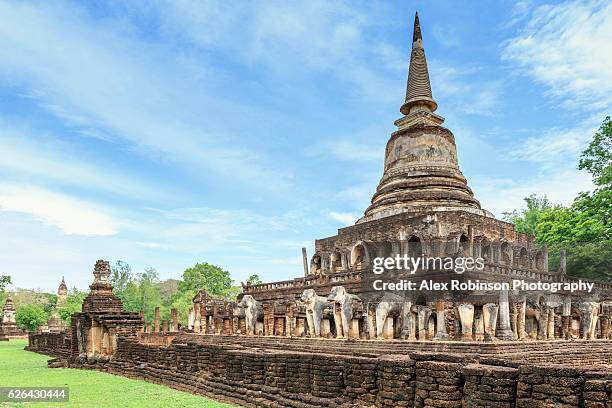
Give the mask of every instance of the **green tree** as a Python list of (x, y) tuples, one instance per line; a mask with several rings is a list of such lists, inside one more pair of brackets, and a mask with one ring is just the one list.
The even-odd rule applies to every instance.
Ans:
[(192, 300), (196, 293), (196, 292), (192, 290), (187, 290), (183, 292), (178, 291), (174, 294), (169, 307), (172, 308), (176, 308), (178, 312), (179, 323), (184, 326), (188, 325), (188, 320), (189, 308), (193, 307)]
[(0, 292), (4, 292), (6, 287), (7, 286), (11, 284), (12, 284), (11, 277), (7, 275), (1, 275), (0, 278)]
[(251, 285), (259, 284), (263, 283), (263, 282), (257, 274), (253, 274), (249, 276), (247, 280), (247, 283)]
[(87, 295), (87, 292), (80, 291), (74, 286), (67, 295), (65, 303), (58, 309), (59, 317), (68, 325), (70, 325), (72, 315), (82, 311), (82, 306), (83, 302)]
[(21, 328), (26, 329), (29, 331), (36, 331), (38, 327), (46, 323), (48, 319), (48, 317), (44, 310), (40, 305), (32, 304), (25, 304), (17, 309), (16, 318), (17, 325)]
[(232, 280), (229, 273), (217, 266), (206, 263), (199, 263), (185, 270), (183, 274), (183, 279), (179, 285), (179, 290), (183, 292), (188, 290), (197, 291), (204, 289), (212, 295), (221, 295), (232, 286)]
[(113, 286), (113, 291), (118, 297), (126, 289), (128, 285), (133, 279), (132, 270), (129, 264), (118, 259), (111, 269), (111, 275), (110, 279)]
[(608, 115), (604, 120), (598, 131), (589, 145), (586, 150), (582, 153), (578, 168), (587, 170), (593, 177), (593, 183), (600, 187), (612, 186), (612, 122)]
[(523, 199), (526, 203), (526, 208), (519, 211), (515, 210), (511, 212), (507, 212), (503, 213), (503, 219), (506, 221), (514, 224), (518, 232), (534, 235), (536, 235), (536, 228), (543, 214), (549, 210), (556, 208), (549, 201), (546, 196), (539, 197), (534, 194)]
[(160, 306), (161, 301), (161, 297), (158, 285), (159, 280), (157, 271), (153, 268), (147, 268), (144, 272), (138, 275), (138, 294), (140, 302), (138, 310), (143, 310), (145, 315), (145, 320), (151, 323), (154, 319), (154, 311), (155, 307)]

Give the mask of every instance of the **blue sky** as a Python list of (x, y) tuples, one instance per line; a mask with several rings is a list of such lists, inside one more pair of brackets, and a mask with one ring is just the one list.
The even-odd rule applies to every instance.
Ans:
[(300, 247), (305, 246), (312, 255), (314, 239), (335, 235), (336, 229), (353, 223), (365, 210), (382, 173), (384, 148), (403, 102), (414, 12), (419, 11), (434, 95), (446, 125), (456, 135), (461, 168), (482, 205), (496, 214), (522, 206), (522, 198), (532, 193), (546, 194), (557, 203), (569, 203), (578, 192), (592, 188), (588, 175), (576, 170), (577, 157), (612, 106), (612, 5), (602, 1), (550, 3), (524, 1), (476, 2), (407, 1), (391, 2), (226, 2), (173, 0), (138, 2), (0, 2), (0, 273), (12, 275), (15, 286), (54, 290), (63, 274), (69, 286), (87, 288), (95, 259), (126, 260), (136, 271), (155, 266), (162, 278), (179, 277), (185, 268), (203, 260), (226, 268), (238, 282), (254, 272), (266, 280), (288, 279), (302, 274)]

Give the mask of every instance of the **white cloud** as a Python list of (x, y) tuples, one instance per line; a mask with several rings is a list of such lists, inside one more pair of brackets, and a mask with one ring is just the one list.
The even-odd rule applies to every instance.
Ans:
[(568, 129), (552, 129), (540, 136), (532, 136), (521, 142), (519, 146), (510, 152), (510, 157), (514, 159), (531, 161), (547, 167), (562, 168), (567, 167), (567, 163), (576, 163), (577, 159), (588, 144), (598, 127), (585, 125), (584, 126)]
[(95, 205), (60, 194), (36, 187), (7, 184), (3, 182), (0, 186), (0, 211), (8, 211), (28, 214), (48, 225), (52, 225), (61, 229), (64, 233), (74, 235), (98, 236), (113, 235), (118, 232), (118, 221), (100, 209), (97, 209)]
[(80, 7), (60, 2), (39, 4), (0, 3), (0, 53), (2, 81), (25, 89), (28, 97), (80, 134), (123, 142), (125, 148), (136, 150), (157, 160), (178, 163), (188, 168), (203, 169), (262, 188), (282, 188), (288, 184), (288, 177), (272, 170), (272, 163), (266, 163), (256, 151), (248, 149), (244, 135), (236, 135), (218, 126), (224, 116), (230, 124), (236, 113), (246, 110), (230, 102), (230, 98), (217, 98), (210, 88), (228, 80), (202, 60), (198, 60), (197, 69), (189, 56), (161, 43), (155, 43), (138, 36), (138, 30), (126, 19), (96, 20)]
[(590, 176), (585, 172), (569, 169), (560, 169), (553, 172), (541, 173), (529, 178), (497, 179), (482, 175), (473, 177), (471, 183), (476, 195), (483, 208), (493, 212), (500, 218), (503, 212), (508, 212), (524, 207), (524, 198), (534, 194), (547, 197), (551, 202), (558, 204), (569, 205), (578, 194), (583, 191), (591, 190), (593, 186)]
[(13, 124), (4, 120), (0, 120), (0, 130), (2, 145), (0, 152), (0, 169), (15, 178), (33, 178), (38, 181), (46, 180), (89, 190), (97, 190), (129, 196), (145, 196), (149, 199), (163, 196), (159, 185), (154, 188), (142, 180), (136, 180), (115, 168), (114, 162), (102, 162), (96, 157), (89, 157), (74, 146), (51, 135)]
[(610, 107), (612, 87), (612, 2), (593, 0), (591, 1), (570, 1), (555, 5), (543, 5), (534, 9), (526, 25), (517, 36), (506, 42), (503, 47), (503, 58), (514, 63), (520, 71), (546, 86), (549, 90), (548, 95), (560, 104), (573, 109), (606, 109)]
[(330, 211), (327, 214), (328, 217), (337, 221), (345, 225), (352, 225), (356, 222), (359, 217), (359, 215), (354, 213)]

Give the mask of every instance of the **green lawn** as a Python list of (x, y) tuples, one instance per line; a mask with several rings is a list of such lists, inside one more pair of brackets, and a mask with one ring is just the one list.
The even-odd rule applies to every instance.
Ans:
[(95, 371), (60, 368), (47, 368), (46, 362), (50, 357), (22, 350), (28, 342), (25, 340), (12, 340), (8, 342), (0, 342), (0, 387), (35, 387), (39, 386), (52, 387), (69, 387), (69, 403), (48, 403), (0, 404), (4, 406), (76, 407), (232, 407), (224, 404), (202, 397), (179, 391), (163, 386)]

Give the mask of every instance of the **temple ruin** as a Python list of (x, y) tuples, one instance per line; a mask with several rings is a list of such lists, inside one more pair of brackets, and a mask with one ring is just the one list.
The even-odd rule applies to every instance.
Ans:
[(155, 382), (245, 406), (284, 407), (612, 407), (612, 283), (591, 282), (593, 290), (526, 291), (501, 290), (377, 291), (375, 287), (374, 259), (404, 257), (481, 258), (484, 268), (458, 272), (439, 267), (388, 271), (384, 277), (391, 281), (429, 282), (440, 286), (449, 280), (507, 283), (517, 279), (528, 282), (576, 283), (580, 280), (567, 275), (563, 255), (558, 270), (549, 270), (547, 248), (482, 208), (459, 169), (454, 134), (442, 125), (430, 82), (418, 14), (415, 19), (405, 101), (385, 151), (384, 172), (369, 207), (355, 225), (340, 229), (336, 235), (315, 241), (315, 252), (301, 277), (279, 282), (243, 285), (243, 293), (233, 302), (217, 299), (203, 290), (194, 297), (185, 328), (178, 325), (176, 309), (171, 312), (171, 321), (161, 321), (157, 308), (153, 325), (144, 325), (142, 314), (124, 312), (108, 281), (109, 262), (97, 261), (94, 270), (95, 279), (81, 313), (74, 314), (71, 327), (66, 332), (31, 334), (28, 349), (56, 357), (49, 365), (93, 368)]
[(4, 305), (2, 309), (2, 314), (0, 317), (0, 341), (4, 341), (8, 340), (13, 337), (21, 337), (25, 335), (25, 332), (18, 327), (16, 323), (16, 310), (14, 306), (13, 301), (10, 295), (9, 295), (6, 300)]

